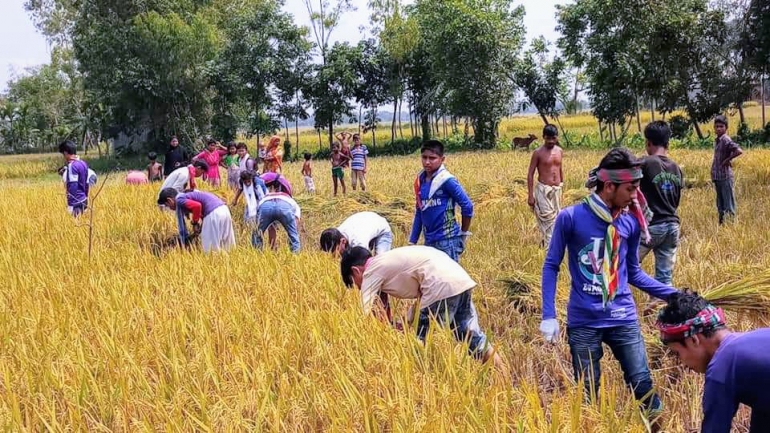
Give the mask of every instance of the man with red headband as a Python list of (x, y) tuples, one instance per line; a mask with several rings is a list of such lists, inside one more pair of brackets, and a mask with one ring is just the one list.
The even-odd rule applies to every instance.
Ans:
[(592, 398), (598, 394), (600, 379), (600, 361), (603, 355), (603, 343), (609, 346), (623, 371), (625, 381), (652, 418), (662, 410), (662, 403), (654, 391), (645, 348), (638, 321), (636, 307), (629, 283), (657, 298), (665, 299), (676, 290), (651, 278), (640, 267), (637, 253), (641, 238), (646, 235), (646, 222), (642, 209), (643, 197), (637, 192), (642, 175), (639, 162), (627, 149), (613, 149), (602, 160), (598, 168), (592, 171), (587, 186), (596, 190), (580, 204), (566, 208), (559, 213), (543, 268), (542, 284), (543, 314), (540, 329), (547, 341), (557, 341), (559, 326), (556, 318), (555, 297), (560, 266), (567, 249), (571, 284), (570, 298), (567, 309), (567, 331), (575, 378), (584, 380), (586, 391)]
[(702, 403), (704, 415), (701, 431), (705, 433), (727, 433), (731, 431), (732, 420), (740, 403), (752, 408), (750, 433), (770, 432), (770, 327), (743, 333), (734, 333), (727, 329), (724, 312), (710, 304), (696, 293), (678, 293), (669, 297), (667, 306), (660, 311), (657, 324), (662, 342), (676, 354), (684, 365), (699, 373), (705, 373), (705, 385)]

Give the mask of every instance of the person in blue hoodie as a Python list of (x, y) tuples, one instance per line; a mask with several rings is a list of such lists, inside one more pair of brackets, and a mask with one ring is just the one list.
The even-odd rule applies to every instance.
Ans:
[[(429, 140), (422, 146), (421, 155), (423, 169), (415, 179), (414, 188), (416, 203), (415, 213), (409, 242), (412, 246), (417, 243), (422, 233), (426, 245), (441, 250), (458, 262), (465, 249), (467, 238), (471, 235), (470, 228), (473, 212), (473, 204), (459, 182), (444, 166), (445, 157), (443, 144), (436, 140)], [(460, 206), (462, 216), (460, 225), (456, 222), (455, 211), (456, 204)]]
[(642, 174), (639, 161), (627, 150), (618, 148), (611, 151), (603, 158), (598, 168), (592, 171), (586, 186), (596, 190), (581, 203), (564, 209), (558, 214), (553, 235), (543, 267), (542, 284), (542, 320), (540, 329), (547, 341), (554, 342), (558, 339), (559, 325), (556, 318), (555, 297), (558, 275), (566, 248), (571, 279), (571, 287), (567, 311), (567, 332), (575, 379), (583, 378), (587, 395), (592, 399), (598, 395), (600, 379), (600, 361), (603, 355), (603, 343), (607, 345), (620, 363), (625, 381), (650, 417), (655, 418), (662, 410), (662, 403), (654, 391), (636, 307), (629, 283), (655, 297), (665, 300), (678, 291), (653, 279), (642, 270), (639, 263), (638, 252), (641, 237), (646, 231), (646, 222), (638, 204), (644, 197), (637, 195)]

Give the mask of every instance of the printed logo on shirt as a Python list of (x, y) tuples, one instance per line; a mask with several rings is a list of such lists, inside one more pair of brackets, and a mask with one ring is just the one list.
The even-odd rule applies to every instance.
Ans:
[(661, 172), (653, 178), (652, 182), (663, 192), (670, 192), (674, 191), (675, 187), (681, 187), (681, 180), (678, 175), (671, 173), (665, 172)]
[(611, 311), (611, 317), (614, 319), (621, 319), (627, 317), (627, 315), (626, 308), (620, 308), (612, 310)]
[(423, 202), (423, 210), (425, 210), (432, 207), (438, 206), (442, 206), (443, 203), (441, 198), (434, 198)]
[(579, 253), (579, 268), (582, 276), (591, 282), (583, 284), (583, 291), (588, 294), (602, 296), (602, 284), (603, 280), (602, 273), (602, 265), (603, 259), (598, 256), (603, 251), (602, 246), (603, 246), (604, 238), (593, 237), (591, 242), (582, 248)]

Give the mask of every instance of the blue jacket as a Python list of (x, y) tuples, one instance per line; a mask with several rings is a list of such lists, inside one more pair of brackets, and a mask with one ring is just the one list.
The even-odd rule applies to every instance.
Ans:
[(617, 326), (637, 322), (636, 307), (629, 283), (657, 298), (665, 299), (676, 290), (653, 279), (641, 269), (638, 257), (641, 230), (638, 222), (631, 214), (623, 214), (616, 219), (615, 226), (621, 238), (618, 269), (619, 285), (614, 300), (604, 308), (602, 304), (602, 261), (604, 254), (604, 240), (608, 224), (596, 216), (587, 204), (582, 203), (563, 210), (559, 213), (543, 268), (542, 281), (543, 319), (556, 319), (555, 296), (559, 269), (566, 250), (568, 254), (568, 265), (571, 278), (571, 287), (567, 310), (568, 326), (600, 328)]
[(458, 236), (461, 231), (455, 217), (455, 206), (460, 205), (462, 217), (473, 217), (473, 203), (455, 177), (442, 166), (430, 181), (426, 181), (426, 175), (424, 171), (420, 173), (415, 181), (415, 187), (416, 205), (410, 242), (416, 244), (419, 239), (421, 232), (424, 236), (425, 244), (431, 244)]

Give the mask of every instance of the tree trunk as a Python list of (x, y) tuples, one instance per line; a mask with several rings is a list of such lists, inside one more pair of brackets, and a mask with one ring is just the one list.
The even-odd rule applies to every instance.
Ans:
[(697, 134), (699, 139), (704, 139), (704, 136), (699, 124), (698, 123), (697, 121), (692, 121), (693, 126)]
[(402, 96), (399, 100), (399, 106), (397, 114), (398, 120), (398, 126), (399, 136), (402, 140), (403, 138), (403, 132), (401, 118), (401, 113), (403, 102), (403, 98)]
[(763, 128), (767, 125), (766, 121), (765, 100), (765, 70), (763, 70), (763, 72), (761, 76), (761, 106), (762, 124), (762, 128)]
[(396, 117), (398, 109), (398, 98), (396, 98), (394, 102), (394, 110), (392, 122), (391, 127), (391, 143), (395, 142), (396, 134)]
[(446, 116), (444, 115), (442, 115), (443, 131), (445, 140), (448, 137), (447, 126)]
[(431, 131), (431, 126), (429, 116), (425, 114), (420, 114), (420, 118), (422, 130), (422, 142), (424, 143), (432, 138)]
[(464, 141), (467, 142), (469, 138), (469, 124), (467, 116), (465, 119), (464, 128)]
[(653, 97), (650, 102), (650, 106), (651, 120), (653, 121), (657, 120), (655, 118), (655, 100)]
[(295, 131), (296, 143), (298, 150), (299, 148), (299, 136), (298, 123), (298, 119), (299, 118), (295, 119)]
[(362, 126), (361, 122), (362, 116), (362, 105), (359, 105), (359, 109), (358, 124), (358, 131), (359, 135), (361, 134)]
[(638, 95), (636, 95), (635, 98), (636, 115), (636, 119), (638, 130), (640, 134), (642, 133), (642, 129), (640, 113), (640, 107)]
[(284, 116), (285, 132), (286, 141), (288, 141), (290, 140), (289, 135), (288, 118)]
[(334, 141), (334, 135), (333, 131), (334, 127), (334, 122), (335, 121), (331, 120), (329, 122), (329, 128), (328, 132), (329, 140), (329, 144), (330, 148), (331, 146)]
[(86, 141), (88, 134), (88, 129), (86, 128), (84, 128), (82, 139), (82, 141), (81, 142), (84, 149), (84, 155), (87, 155), (88, 153), (88, 149), (89, 147), (87, 142)]
[(743, 105), (741, 102), (737, 102), (739, 103), (736, 103), (739, 113), (740, 123), (745, 124), (746, 124), (745, 114), (744, 112)]
[(539, 114), (544, 123), (544, 126), (547, 126), (549, 123), (547, 118), (542, 111), (538, 110), (538, 114)]
[(604, 141), (604, 131), (603, 129), (601, 120), (598, 120), (598, 124), (600, 139), (602, 141)]
[(321, 130), (319, 127), (317, 130), (318, 137), (319, 151), (319, 152), (322, 151), (322, 145)]
[(416, 133), (413, 115), (412, 107), (411, 102), (411, 98), (407, 99), (409, 115), (410, 125), (411, 138), (414, 138), (416, 135)]

